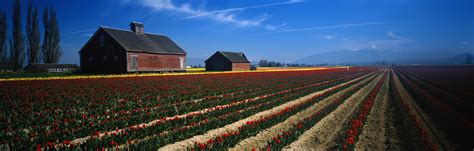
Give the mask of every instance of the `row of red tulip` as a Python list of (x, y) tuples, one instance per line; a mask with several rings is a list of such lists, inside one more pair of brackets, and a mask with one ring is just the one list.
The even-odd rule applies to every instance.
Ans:
[[(409, 89), (414, 91), (417, 95), (414, 97), (422, 97), (425, 99), (417, 99), (420, 101), (424, 100), (427, 103), (444, 112), (443, 114), (451, 114), (455, 118), (459, 119), (459, 121), (462, 121), (465, 125), (470, 127), (474, 125), (474, 118), (468, 116), (474, 114), (472, 110), (474, 107), (472, 102), (464, 101), (454, 98), (456, 97), (449, 96), (450, 94), (438, 89), (434, 87), (428, 83), (422, 83), (417, 79), (415, 79), (411, 76), (407, 75), (407, 73), (400, 73), (399, 71), (401, 79), (406, 85)], [(439, 98), (440, 93), (445, 95), (441, 95)], [(450, 101), (445, 101), (448, 100)]]
[(354, 111), (343, 129), (343, 133), (338, 140), (342, 142), (338, 142), (340, 147), (344, 150), (353, 150), (355, 144), (358, 140), (361, 133), (363, 129), (363, 127), (367, 120), (367, 116), (368, 116), (371, 110), (375, 100), (380, 90), (384, 84), (387, 78), (388, 73), (385, 73), (383, 77), (380, 81), (378, 81), (374, 88), (365, 99), (362, 103), (362, 104), (355, 113)]
[[(408, 123), (411, 123), (412, 129), (409, 130), (414, 131), (417, 135), (418, 133), (417, 138), (410, 138), (413, 139), (420, 140), (423, 146), (424, 146), (430, 150), (438, 150), (432, 142), (428, 135), (428, 128), (424, 126), (423, 121), (421, 117), (414, 108), (412, 104), (407, 100), (405, 98), (401, 97), (401, 94), (399, 90), (396, 86), (397, 85), (393, 84), (395, 86), (392, 90), (392, 94), (394, 95), (397, 102), (401, 108), (404, 112), (406, 116), (402, 117), (403, 118), (408, 120)], [(392, 80), (396, 77), (392, 76)], [(415, 143), (417, 142), (412, 142)]]
[(312, 127), (322, 119), (339, 107), (339, 105), (343, 104), (348, 98), (372, 81), (375, 77), (372, 78), (372, 79), (365, 82), (339, 96), (339, 97), (329, 104), (320, 110), (301, 120), (294, 123), (290, 129), (279, 134), (273, 137), (273, 140), (270, 140), (265, 148), (260, 148), (260, 150), (264, 149), (269, 150), (280, 150), (284, 147), (291, 143), (299, 138), (304, 132)]
[(474, 74), (474, 66), (415, 66), (417, 67), (402, 66), (395, 69), (400, 78), (401, 82), (411, 97), (414, 104), (418, 105), (418, 110), (426, 116), (421, 122), (428, 123), (429, 128), (435, 136), (437, 144), (443, 150), (464, 150), (472, 148), (472, 142), (467, 139), (471, 137), (471, 132), (474, 127), (474, 102), (471, 101), (474, 96), (474, 89), (472, 81)]

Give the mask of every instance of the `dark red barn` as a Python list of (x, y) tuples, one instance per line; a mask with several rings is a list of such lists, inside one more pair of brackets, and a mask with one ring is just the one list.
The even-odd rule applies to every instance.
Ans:
[(172, 71), (185, 71), (186, 52), (181, 48), (167, 36), (147, 33), (144, 32), (144, 25), (133, 21), (130, 25), (131, 29), (130, 31), (105, 27), (100, 27), (83, 47), (80, 51), (80, 64), (82, 72), (93, 73), (114, 73), (137, 72), (149, 72)]
[(250, 70), (250, 63), (244, 53), (240, 52), (216, 51), (218, 52), (215, 53), (209, 58), (205, 61), (206, 67), (206, 71), (235, 71)]

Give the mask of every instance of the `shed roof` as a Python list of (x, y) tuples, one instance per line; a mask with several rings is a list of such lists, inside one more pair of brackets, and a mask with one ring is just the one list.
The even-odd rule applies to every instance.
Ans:
[(164, 35), (160, 35), (147, 33), (137, 33), (130, 31), (105, 27), (99, 27), (107, 33), (128, 51), (142, 52), (153, 53), (179, 54), (186, 54), (186, 52), (181, 48), (173, 41), (168, 37)]
[(227, 59), (233, 63), (250, 63), (244, 53), (240, 52), (235, 52), (223, 51), (219, 51), (215, 53), (219, 53), (221, 54)]

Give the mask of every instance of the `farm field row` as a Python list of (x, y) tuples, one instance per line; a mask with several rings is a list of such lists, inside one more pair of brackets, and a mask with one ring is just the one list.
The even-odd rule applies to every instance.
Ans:
[[(286, 68), (272, 67), (260, 68), (256, 70), (240, 71), (207, 71), (203, 68), (195, 68), (189, 69), (185, 72), (177, 72), (155, 73), (144, 73), (136, 74), (138, 73), (118, 74), (87, 74), (65, 73), (0, 73), (0, 81), (21, 81), (44, 80), (50, 80), (73, 79), (85, 79), (108, 78), (115, 78), (138, 77), (145, 77), (168, 76), (178, 76), (195, 75), (218, 74), (227, 74), (244, 73), (248, 72), (252, 73), (261, 72), (273, 72), (296, 71), (321, 70), (334, 69), (338, 68), (342, 68), (346, 69), (351, 67), (342, 66), (337, 67), (298, 67)], [(353, 69), (358, 69), (357, 67)]]
[[(0, 96), (2, 100), (1, 127), (0, 143), (2, 148), (26, 150), (43, 149), (102, 149), (123, 150), (127, 149), (140, 150), (355, 150), (444, 150), (467, 149), (474, 147), (469, 138), (473, 133), (473, 115), (474, 107), (469, 99), (474, 93), (473, 89), (465, 85), (460, 78), (469, 78), (450, 73), (453, 68), (439, 67), (407, 67), (386, 68), (376, 67), (353, 67), (349, 70), (342, 68), (277, 72), (248, 72), (244, 73), (174, 76), (85, 79), (41, 81), (5, 81), (0, 83), (9, 89), (0, 89)], [(455, 71), (465, 74), (474, 74), (468, 67), (461, 67)], [(433, 77), (432, 72), (441, 72)]]

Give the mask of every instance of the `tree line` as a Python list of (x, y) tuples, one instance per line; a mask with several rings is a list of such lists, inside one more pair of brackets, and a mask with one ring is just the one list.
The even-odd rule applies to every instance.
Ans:
[(302, 64), (296, 63), (282, 63), (274, 61), (270, 61), (263, 59), (264, 60), (260, 60), (260, 62), (258, 64), (259, 67), (310, 67), (315, 65)]
[[(7, 16), (6, 12), (0, 10), (0, 63), (11, 67), (15, 70), (21, 70), (26, 64), (26, 66), (37, 63), (57, 63), (62, 55), (62, 51), (60, 45), (60, 36), (59, 27), (56, 15), (56, 10), (52, 7), (45, 7), (42, 13), (43, 37), (41, 40), (40, 25), (40, 16), (38, 8), (33, 2), (33, 0), (29, 0), (26, 16), (26, 23), (22, 24), (23, 18), (22, 20), (21, 4), (20, 0), (14, 0), (12, 10), (11, 18), (12, 24), (10, 37), (8, 34)], [(25, 33), (23, 33), (23, 29), (25, 29)]]

